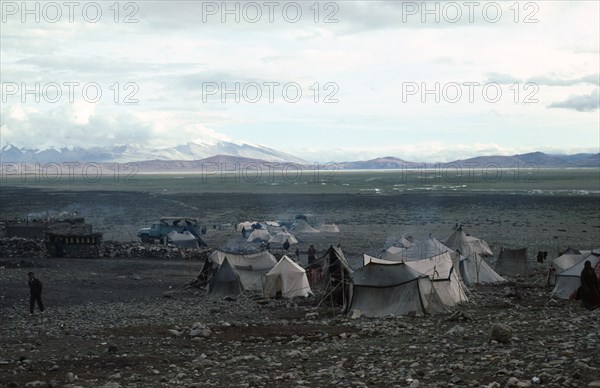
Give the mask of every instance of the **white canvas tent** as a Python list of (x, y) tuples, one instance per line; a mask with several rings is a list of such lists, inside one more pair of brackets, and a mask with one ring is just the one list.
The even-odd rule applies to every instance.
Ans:
[(389, 236), (386, 240), (384, 244), (384, 250), (387, 250), (392, 247), (403, 248), (407, 248), (413, 245), (414, 243), (414, 239), (410, 236), (403, 235), (401, 236)]
[(252, 225), (257, 223), (255, 222), (257, 221), (243, 221), (245, 222), (240, 222), (237, 226), (237, 231), (241, 231), (245, 228), (246, 231), (248, 231), (252, 229)]
[(413, 261), (406, 261), (406, 264), (421, 274), (429, 276), (438, 295), (445, 305), (451, 307), (460, 304), (468, 302), (468, 298), (465, 292), (465, 288), (456, 265), (459, 259), (458, 253), (454, 252), (445, 252), (440, 255), (421, 260)]
[(189, 248), (191, 249), (198, 248), (199, 244), (197, 238), (188, 231), (184, 231), (180, 233), (174, 230), (167, 234), (168, 241), (172, 243), (177, 247), (182, 248)]
[(267, 251), (244, 255), (240, 255), (227, 253), (216, 250), (210, 256), (210, 260), (216, 264), (221, 265), (226, 257), (240, 278), (244, 289), (262, 291), (264, 282), (262, 277), (276, 265), (277, 261), (273, 255)]
[(563, 272), (568, 269), (572, 267), (580, 262), (586, 258), (589, 254), (581, 253), (566, 253), (556, 258), (552, 262), (552, 267), (556, 269), (556, 274)]
[(306, 296), (310, 294), (311, 290), (306, 274), (305, 270), (286, 256), (283, 256), (281, 260), (266, 274), (264, 289), (264, 295), (267, 297), (274, 297), (280, 292), (283, 298), (290, 298), (298, 296)]
[(469, 285), (478, 284), (492, 284), (504, 282), (506, 281), (488, 265), (479, 254), (475, 253), (467, 257), (461, 256), (459, 266), (461, 277), (465, 284)]
[(449, 248), (436, 239), (430, 236), (427, 239), (415, 241), (413, 245), (405, 248), (395, 247), (391, 247), (382, 253), (381, 258), (386, 260), (397, 261), (402, 261), (421, 260), (439, 255), (445, 252), (452, 252), (452, 249)]
[(267, 229), (254, 229), (250, 234), (247, 239), (248, 242), (259, 241), (270, 241), (268, 240), (272, 237), (270, 234)]
[(378, 258), (365, 254), (363, 254), (363, 266), (365, 266), (371, 262), (379, 264), (388, 265), (399, 263), (396, 261), (392, 261)]
[(486, 241), (468, 235), (463, 231), (462, 227), (458, 227), (444, 242), (444, 245), (454, 250), (458, 250), (464, 256), (470, 256), (474, 254), (484, 257), (493, 255), (492, 251)]
[(325, 233), (339, 233), (340, 231), (338, 226), (334, 223), (324, 223), (324, 222), (319, 225), (318, 230)]
[(289, 233), (285, 228), (280, 232), (271, 237), (268, 241), (269, 243), (284, 244), (287, 239), (290, 244), (290, 245), (297, 244), (298, 244), (298, 241), (293, 234)]
[(502, 275), (518, 275), (527, 276), (529, 272), (527, 258), (527, 248), (514, 249), (503, 248), (502, 247), (495, 265), (495, 270)]
[(306, 233), (320, 233), (320, 231), (314, 228), (310, 225), (304, 220), (302, 219), (298, 219), (300, 220), (297, 220), (295, 225), (289, 230), (293, 232), (299, 234)]
[(368, 317), (381, 317), (389, 315), (407, 315), (411, 314), (420, 315), (437, 313), (446, 311), (446, 308), (437, 293), (430, 278), (419, 273), (404, 263), (382, 264), (372, 262), (351, 273), (350, 301), (347, 310), (349, 315), (355, 314), (355, 310)]
[(586, 261), (589, 260), (594, 268), (598, 263), (599, 257), (594, 255), (589, 255), (584, 259), (572, 267), (556, 275), (555, 280), (555, 286), (552, 292), (552, 296), (564, 299), (569, 299), (572, 294), (574, 294), (581, 284), (580, 276)]

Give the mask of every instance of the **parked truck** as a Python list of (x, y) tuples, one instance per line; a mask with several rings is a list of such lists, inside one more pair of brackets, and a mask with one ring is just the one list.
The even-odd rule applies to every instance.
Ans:
[(138, 229), (137, 236), (142, 242), (147, 243), (153, 242), (157, 240), (163, 242), (165, 241), (168, 234), (173, 231), (182, 232), (186, 230), (190, 232), (199, 238), (198, 228), (199, 220), (195, 218), (183, 217), (161, 217), (159, 221), (152, 224), (151, 227)]

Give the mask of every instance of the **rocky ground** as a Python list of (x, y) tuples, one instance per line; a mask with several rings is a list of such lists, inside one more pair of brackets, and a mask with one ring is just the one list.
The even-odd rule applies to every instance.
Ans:
[[(320, 293), (307, 299), (267, 300), (256, 294), (247, 294), (233, 300), (211, 299), (200, 289), (179, 289), (199, 273), (203, 261), (177, 261), (103, 258), (87, 260), (51, 259), (3, 259), (1, 265), (1, 319), (0, 382), (2, 386), (129, 387), (181, 386), (186, 387), (284, 387), (298, 386), (473, 387), (535, 386), (556, 387), (600, 387), (600, 310), (586, 311), (573, 301), (552, 300), (541, 273), (499, 286), (481, 286), (470, 289), (470, 303), (458, 310), (435, 316), (376, 319), (351, 319), (321, 300)], [(26, 272), (33, 270), (44, 283), (44, 299), (48, 309), (43, 319), (29, 316)]]

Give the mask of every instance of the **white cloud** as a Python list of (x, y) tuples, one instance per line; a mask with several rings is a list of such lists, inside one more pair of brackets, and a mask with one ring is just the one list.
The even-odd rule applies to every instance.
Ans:
[[(168, 147), (195, 139), (244, 140), (319, 158), (328, 153), (339, 159), (365, 158), (388, 155), (417, 160), (454, 159), (462, 154), (560, 148), (575, 149), (598, 143), (598, 116), (587, 113), (598, 108), (597, 93), (589, 89), (598, 87), (600, 5), (596, 2), (536, 2), (538, 23), (521, 23), (528, 10), (522, 2), (519, 24), (514, 22), (509, 3), (502, 3), (503, 19), (493, 24), (478, 16), (473, 24), (461, 19), (460, 23), (421, 23), (419, 14), (405, 22), (406, 2), (357, 1), (336, 3), (338, 23), (313, 23), (312, 2), (301, 3), (304, 17), (299, 23), (288, 23), (279, 16), (274, 23), (221, 23), (219, 16), (202, 22), (202, 2), (139, 2), (138, 24), (114, 23), (109, 9), (100, 23), (29, 23), (11, 22), (3, 24), (0, 39), (2, 82), (99, 82), (105, 94), (101, 103), (21, 104), (19, 97), (10, 99), (2, 108), (2, 142), (36, 148), (71, 145), (145, 144)], [(507, 86), (503, 100), (494, 104), (479, 100), (472, 103), (402, 103), (402, 85), (406, 82), (436, 82), (499, 82)], [(301, 82), (304, 98), (296, 104), (286, 103), (279, 94), (277, 102), (202, 102), (203, 82), (236, 82)], [(538, 82), (537, 104), (514, 103), (508, 85), (513, 83)], [(112, 103), (110, 85), (132, 82), (139, 87), (137, 104)], [(336, 82), (338, 104), (314, 103), (310, 86), (320, 83), (320, 100), (325, 96), (324, 82)], [(319, 2), (321, 22), (327, 12)], [(426, 2), (429, 7), (444, 2)], [(520, 101), (527, 92), (521, 88)]]

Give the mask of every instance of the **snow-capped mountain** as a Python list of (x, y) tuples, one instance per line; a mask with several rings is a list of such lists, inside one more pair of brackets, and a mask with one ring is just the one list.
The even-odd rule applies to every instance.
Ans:
[(237, 143), (225, 141), (217, 141), (212, 143), (193, 141), (185, 144), (167, 148), (156, 148), (139, 145), (123, 145), (106, 148), (97, 147), (87, 148), (75, 147), (51, 148), (43, 150), (19, 148), (9, 144), (3, 146), (0, 150), (0, 158), (3, 163), (12, 162), (40, 163), (77, 161), (82, 162), (133, 162), (153, 160), (199, 160), (218, 155), (222, 155), (256, 159), (273, 162), (290, 162), (302, 164), (307, 164), (305, 160), (292, 155), (263, 146), (244, 143)]

